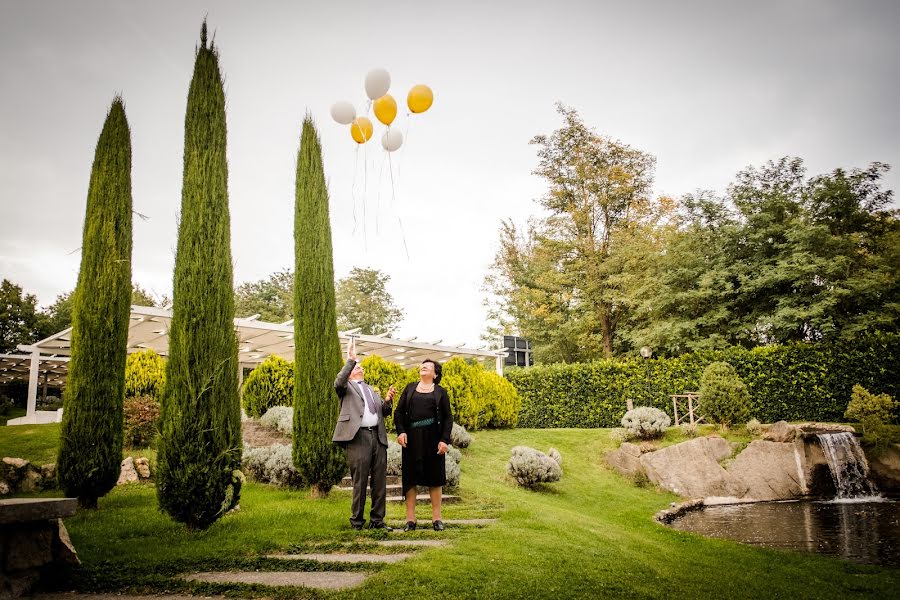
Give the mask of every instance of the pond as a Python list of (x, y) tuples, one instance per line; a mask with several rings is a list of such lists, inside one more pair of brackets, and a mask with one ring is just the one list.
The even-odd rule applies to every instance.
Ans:
[(844, 500), (809, 500), (709, 506), (686, 514), (670, 524), (675, 529), (771, 548), (822, 553), (862, 563), (896, 567), (900, 567), (900, 501), (891, 498), (869, 497)]

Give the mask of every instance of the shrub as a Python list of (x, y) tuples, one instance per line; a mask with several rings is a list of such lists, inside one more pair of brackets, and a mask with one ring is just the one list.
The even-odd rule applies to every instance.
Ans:
[(129, 448), (148, 448), (157, 434), (159, 425), (160, 405), (156, 398), (149, 396), (127, 397), (124, 402), (124, 445)]
[(472, 443), (472, 436), (466, 431), (465, 427), (454, 422), (451, 432), (451, 444), (457, 448), (466, 448)]
[(150, 348), (127, 355), (125, 369), (125, 397), (150, 396), (159, 400), (162, 396), (165, 379), (165, 359)]
[(629, 439), (627, 432), (624, 428), (613, 428), (609, 430), (609, 438), (617, 447)]
[(13, 400), (4, 395), (0, 394), (0, 416), (7, 416), (11, 414), (15, 407)]
[(300, 487), (303, 482), (293, 463), (291, 446), (280, 444), (275, 444), (270, 446), (257, 448), (245, 448), (242, 461), (244, 470), (258, 482), (271, 484), (283, 487)]
[(644, 406), (640, 406), (629, 411), (622, 417), (621, 424), (628, 435), (633, 438), (648, 439), (653, 439), (661, 436), (672, 421), (667, 414), (657, 408)]
[(558, 465), (562, 466), (562, 457), (557, 449), (551, 447), (548, 451), (547, 454), (549, 457), (556, 461)]
[(893, 400), (888, 394), (884, 393), (876, 395), (870, 392), (857, 383), (852, 389), (851, 398), (844, 416), (849, 420), (861, 422), (865, 436), (868, 427), (870, 428), (878, 423), (884, 423), (890, 421), (893, 412), (897, 407), (898, 403)]
[(270, 355), (265, 361), (258, 366), (246, 377), (242, 389), (242, 404), (246, 413), (253, 418), (259, 418), (271, 408), (277, 406), (292, 406), (294, 382), (294, 368), (292, 363), (276, 355)]
[(512, 455), (507, 465), (507, 473), (521, 486), (530, 488), (542, 483), (549, 483), (557, 481), (561, 478), (562, 470), (559, 462), (550, 456), (532, 448), (521, 446), (516, 446), (511, 451)]
[(682, 435), (687, 438), (696, 438), (699, 434), (699, 429), (696, 424), (688, 423), (684, 423), (679, 426)]
[(767, 424), (778, 421), (835, 421), (843, 418), (854, 382), (897, 397), (900, 392), (900, 334), (881, 334), (844, 342), (810, 344), (802, 343), (761, 347), (749, 350), (741, 347), (648, 359), (653, 395), (648, 395), (646, 369), (640, 357), (608, 359), (587, 363), (540, 365), (531, 368), (508, 370), (506, 377), (515, 387), (522, 401), (518, 426), (534, 428), (577, 427), (616, 427), (625, 412), (626, 398), (638, 399), (640, 404), (662, 407), (671, 415), (671, 395), (697, 390), (704, 367), (715, 361), (726, 361), (735, 367), (750, 393), (750, 414)]
[(748, 434), (755, 437), (759, 436), (762, 432), (762, 426), (759, 420), (754, 418), (749, 420), (746, 424), (745, 428)]
[(460, 466), (462, 458), (462, 454), (458, 449), (451, 446), (446, 453), (445, 466), (445, 471), (447, 483), (447, 487), (453, 488), (458, 487), (461, 473)]
[(402, 476), (402, 447), (397, 443), (389, 440), (387, 454), (387, 475), (396, 476)]
[(63, 400), (57, 396), (49, 395), (44, 398), (36, 398), (36, 410), (53, 411), (63, 407)]
[(699, 391), (700, 395), (699, 410), (709, 422), (717, 423), (727, 427), (732, 425), (745, 423), (749, 415), (749, 408), (750, 396), (744, 383), (730, 364), (723, 362), (715, 362), (706, 367), (701, 378)]
[(274, 406), (267, 411), (260, 420), (261, 425), (269, 427), (289, 436), (293, 436), (293, 408), (288, 406)]

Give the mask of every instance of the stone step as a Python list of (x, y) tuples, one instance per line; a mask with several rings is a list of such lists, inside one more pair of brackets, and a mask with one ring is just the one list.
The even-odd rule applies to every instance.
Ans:
[[(402, 494), (402, 484), (391, 484), (386, 486), (386, 490), (388, 495), (398, 495)], [(337, 490), (341, 491), (352, 492), (352, 487), (341, 486), (336, 488)], [(423, 489), (427, 491), (427, 488), (423, 488)], [(367, 486), (367, 493), (369, 489)]]
[[(499, 520), (494, 518), (486, 519), (444, 519), (443, 522), (446, 526), (473, 526), (477, 527), (495, 524)], [(432, 529), (432, 520), (417, 520), (417, 525), (418, 529)], [(392, 527), (402, 529), (406, 524), (405, 520), (391, 520), (385, 522)]]
[(408, 558), (413, 555), (406, 553), (384, 554), (344, 553), (312, 553), (308, 554), (275, 554), (267, 555), (268, 558), (287, 560), (307, 560), (325, 563), (394, 563), (399, 562)]
[(377, 542), (377, 545), (387, 547), (440, 547), (445, 546), (449, 543), (445, 540), (406, 539), (408, 540), (399, 539), (395, 540), (382, 540)]
[(180, 575), (179, 578), (190, 581), (199, 581), (213, 583), (248, 584), (262, 585), (271, 587), (300, 586), (325, 590), (341, 590), (357, 586), (363, 583), (369, 574), (360, 572), (347, 572), (325, 571), (312, 572), (300, 571), (240, 571), (238, 572), (204, 572)]
[[(389, 475), (386, 478), (387, 485), (396, 485), (401, 484), (401, 479), (399, 476)], [(348, 488), (352, 488), (352, 479), (348, 476), (344, 476), (340, 483), (340, 487)], [(367, 481), (367, 483), (367, 489), (369, 486)]]
[[(462, 500), (457, 495), (442, 495), (442, 504), (453, 504), (458, 503)], [(416, 504), (430, 504), (431, 500), (429, 494), (417, 494), (416, 499)], [(401, 495), (387, 496), (387, 502), (400, 503), (405, 502), (405, 497)]]

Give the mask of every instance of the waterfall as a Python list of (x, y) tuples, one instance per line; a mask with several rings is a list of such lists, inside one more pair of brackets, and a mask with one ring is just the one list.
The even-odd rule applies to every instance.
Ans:
[(816, 436), (823, 451), (829, 467), (837, 492), (837, 498), (852, 498), (875, 495), (876, 491), (874, 484), (868, 480), (869, 469), (865, 456), (859, 443), (852, 433), (845, 432), (838, 433), (821, 433)]

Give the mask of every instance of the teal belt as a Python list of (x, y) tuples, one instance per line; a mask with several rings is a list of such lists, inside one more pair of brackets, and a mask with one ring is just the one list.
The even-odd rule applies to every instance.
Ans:
[(431, 425), (435, 422), (435, 418), (431, 418), (423, 419), (422, 420), (414, 421), (410, 424), (412, 428), (418, 428), (425, 427)]

